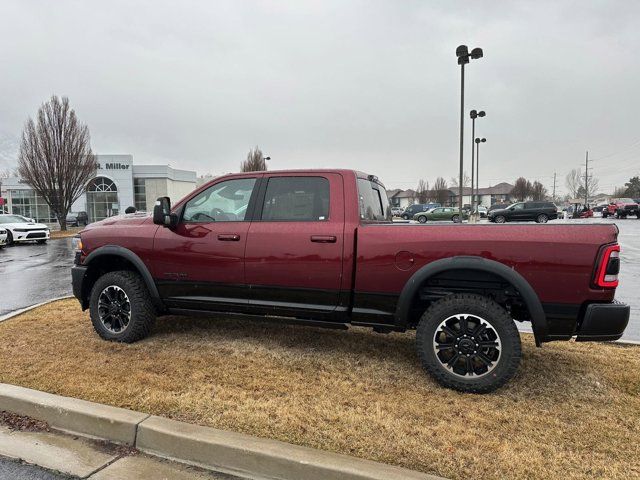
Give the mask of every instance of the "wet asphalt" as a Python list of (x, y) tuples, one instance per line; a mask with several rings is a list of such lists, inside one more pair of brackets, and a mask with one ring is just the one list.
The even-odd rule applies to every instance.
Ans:
[[(0, 317), (13, 311), (55, 298), (72, 294), (70, 270), (74, 255), (71, 238), (51, 240), (44, 245), (32, 244), (17, 245), (0, 249)], [(626, 340), (640, 341), (640, 219), (627, 219), (616, 222), (620, 230), (619, 241), (622, 250), (621, 254), (622, 264), (620, 276), (620, 285), (616, 293), (616, 299), (631, 305), (631, 319), (623, 337)], [(604, 222), (603, 218), (588, 220), (565, 220), (562, 222)]]
[(16, 460), (0, 457), (0, 480), (71, 480), (78, 477), (71, 477), (46, 470), (37, 466), (22, 463)]
[(74, 255), (71, 238), (50, 240), (44, 245), (34, 243), (20, 244), (0, 249), (0, 316), (19, 309), (52, 299), (72, 294), (70, 269), (73, 263)]

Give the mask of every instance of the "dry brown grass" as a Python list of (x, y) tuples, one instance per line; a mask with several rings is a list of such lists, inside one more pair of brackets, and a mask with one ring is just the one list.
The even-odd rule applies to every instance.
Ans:
[(441, 388), (423, 373), (415, 354), (413, 334), (378, 335), (365, 330), (338, 331), (216, 318), (204, 319), (169, 317), (160, 319), (152, 337), (131, 346), (101, 341), (75, 300), (63, 300), (0, 324), (0, 381), (161, 415), (182, 420), (362, 457), (454, 478), (631, 478), (640, 476), (640, 348), (606, 344), (555, 343), (536, 349), (530, 336), (524, 336), (524, 359), (519, 375), (502, 390), (486, 396), (463, 394)]
[(67, 231), (55, 230), (50, 231), (50, 238), (55, 239), (72, 237), (74, 236), (84, 229), (84, 227), (68, 227)]

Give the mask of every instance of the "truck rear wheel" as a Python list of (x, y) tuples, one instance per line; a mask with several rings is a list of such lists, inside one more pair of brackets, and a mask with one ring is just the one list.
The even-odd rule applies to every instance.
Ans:
[(432, 304), (425, 312), (419, 322), (416, 335), (417, 349), (423, 368), (443, 386), (465, 392), (478, 393), (487, 393), (499, 388), (512, 378), (516, 373), (522, 356), (520, 338), (514, 322), (507, 311), (491, 299), (482, 295), (465, 293), (450, 295)]
[(113, 271), (105, 274), (98, 278), (92, 289), (90, 299), (90, 316), (95, 330), (99, 336), (106, 340), (130, 343), (143, 339), (148, 335), (155, 321), (156, 314), (151, 297), (145, 284), (137, 273), (130, 271)]

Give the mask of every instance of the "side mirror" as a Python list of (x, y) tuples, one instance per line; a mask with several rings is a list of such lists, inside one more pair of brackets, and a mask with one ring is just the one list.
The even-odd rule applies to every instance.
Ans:
[(156, 202), (154, 207), (153, 214), (153, 218), (154, 224), (161, 225), (170, 228), (174, 228), (177, 224), (178, 218), (176, 214), (171, 212), (171, 206), (169, 197), (159, 197)]

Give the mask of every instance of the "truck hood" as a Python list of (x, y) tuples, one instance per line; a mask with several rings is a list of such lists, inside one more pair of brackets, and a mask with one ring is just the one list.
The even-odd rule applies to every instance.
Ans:
[(100, 221), (89, 224), (84, 230), (89, 230), (99, 227), (120, 226), (129, 226), (140, 225), (151, 220), (151, 213), (145, 212), (138, 213), (120, 215), (107, 218)]

